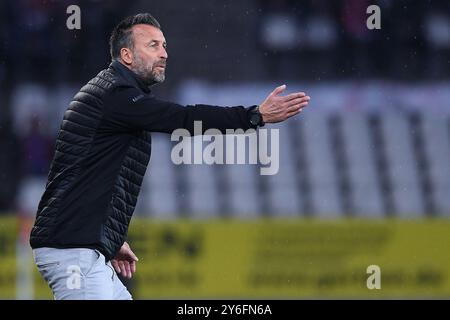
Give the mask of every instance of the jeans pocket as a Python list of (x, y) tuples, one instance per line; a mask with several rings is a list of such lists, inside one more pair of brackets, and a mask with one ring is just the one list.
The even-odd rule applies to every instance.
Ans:
[(102, 256), (99, 251), (95, 250), (87, 249), (80, 252), (80, 269), (82, 276), (87, 277), (93, 270), (101, 261)]
[(60, 262), (56, 261), (56, 262), (41, 263), (37, 263), (36, 265), (39, 270), (46, 269), (58, 266), (60, 265)]

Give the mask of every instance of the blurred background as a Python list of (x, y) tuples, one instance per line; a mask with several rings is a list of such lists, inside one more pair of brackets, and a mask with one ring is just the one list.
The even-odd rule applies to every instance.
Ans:
[[(154, 134), (152, 156), (130, 230), (129, 242), (141, 260), (135, 279), (126, 282), (135, 298), (285, 298), (450, 297), (450, 73), (450, 2), (442, 0), (321, 0), (159, 1), (57, 1), (18, 0), (0, 2), (0, 299), (48, 299), (52, 295), (35, 270), (28, 244), (28, 235), (45, 183), (54, 148), (54, 143), (64, 111), (75, 93), (110, 62), (108, 42), (110, 31), (123, 17), (140, 12), (151, 12), (160, 22), (168, 44), (168, 66), (165, 82), (153, 89), (158, 97), (183, 104), (250, 105), (261, 103), (276, 86), (287, 83), (287, 92), (304, 91), (312, 97), (309, 107), (298, 117), (270, 127), (280, 130), (280, 167), (277, 175), (261, 177), (258, 165), (175, 165), (169, 160), (173, 143), (168, 135)], [(81, 30), (69, 30), (66, 25), (68, 5), (77, 4), (81, 10)], [(368, 6), (374, 4), (381, 8), (381, 29), (369, 30), (366, 25)], [(381, 289), (370, 290), (367, 285), (368, 265), (378, 265), (381, 271)]]

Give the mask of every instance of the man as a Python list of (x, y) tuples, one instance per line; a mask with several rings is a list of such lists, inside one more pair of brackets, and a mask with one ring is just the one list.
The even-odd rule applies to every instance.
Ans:
[(194, 121), (202, 121), (203, 131), (214, 127), (225, 133), (225, 129), (256, 128), (265, 124), (282, 121), (297, 114), (307, 105), (310, 98), (303, 93), (295, 93), (285, 96), (279, 96), (286, 86), (277, 87), (259, 106), (243, 107), (222, 107), (202, 105), (184, 106), (156, 99), (151, 95), (150, 88), (153, 84), (164, 82), (167, 62), (166, 40), (156, 19), (146, 12), (126, 18), (115, 27), (110, 38), (111, 64), (83, 87), (74, 97), (65, 114), (56, 143), (56, 148), (45, 191), (40, 202), (35, 223), (30, 236), (30, 241), (38, 269), (51, 288), (55, 299), (131, 299), (131, 295), (118, 278), (117, 273), (129, 279), (136, 270), (137, 258), (126, 242), (127, 232), (150, 156), (151, 144), (150, 132), (172, 133), (175, 129), (184, 128), (194, 134)]

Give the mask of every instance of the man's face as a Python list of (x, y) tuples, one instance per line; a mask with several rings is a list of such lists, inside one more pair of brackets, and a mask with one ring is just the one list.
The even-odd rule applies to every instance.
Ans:
[(132, 50), (133, 58), (129, 68), (140, 76), (147, 85), (151, 85), (155, 82), (159, 83), (165, 81), (165, 73), (166, 63), (168, 56), (166, 50), (166, 41), (161, 30), (152, 26), (143, 24), (139, 24), (132, 27), (134, 46)]

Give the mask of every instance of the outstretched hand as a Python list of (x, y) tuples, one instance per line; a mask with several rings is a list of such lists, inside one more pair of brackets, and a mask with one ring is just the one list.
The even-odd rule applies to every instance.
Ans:
[(115, 258), (111, 260), (113, 266), (117, 273), (122, 275), (124, 277), (130, 279), (136, 271), (136, 263), (139, 259), (137, 257), (133, 252), (127, 242), (124, 243)]
[(303, 108), (307, 106), (310, 99), (304, 92), (298, 92), (283, 96), (279, 95), (286, 89), (286, 85), (282, 85), (274, 89), (265, 100), (259, 107), (259, 111), (261, 114), (265, 123), (274, 123), (283, 121), (301, 112)]

